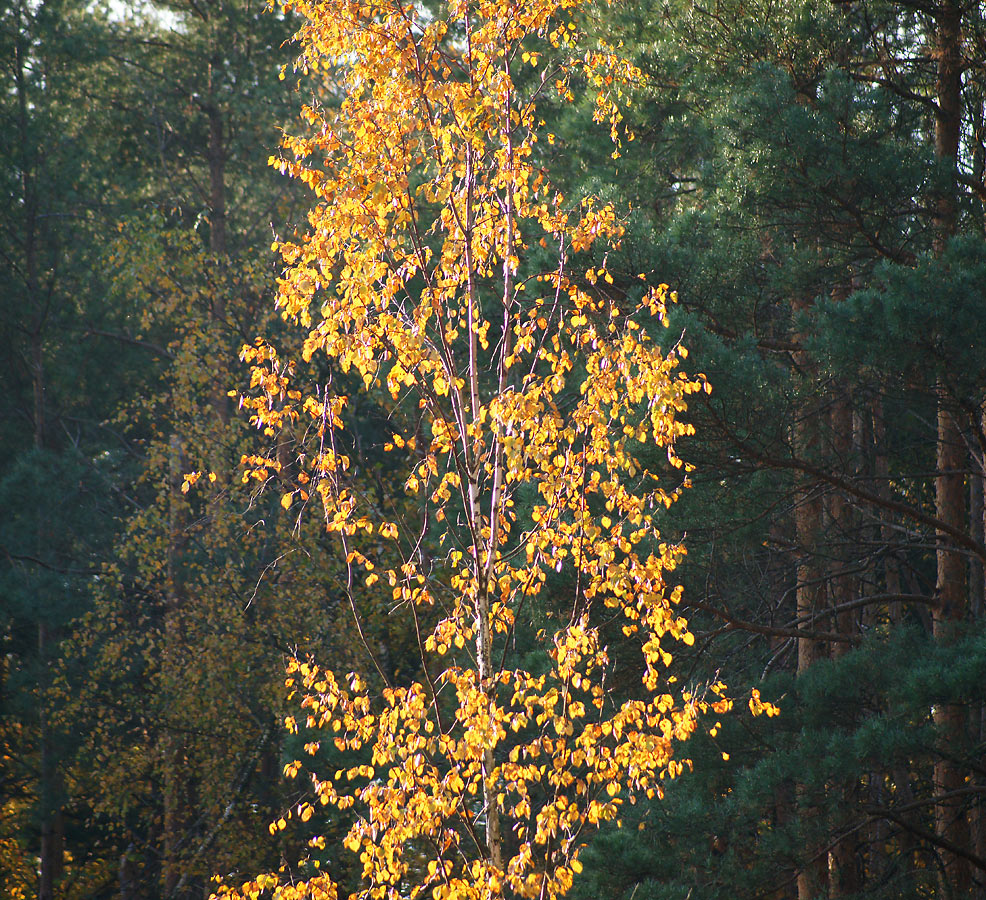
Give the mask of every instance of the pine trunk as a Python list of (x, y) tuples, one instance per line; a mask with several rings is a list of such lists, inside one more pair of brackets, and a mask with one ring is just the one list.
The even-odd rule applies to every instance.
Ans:
[[(935, 254), (942, 255), (957, 226), (957, 189), (955, 171), (959, 145), (961, 114), (961, 8), (952, 0), (945, 0), (935, 10), (937, 71), (935, 133), (936, 158), (952, 173), (948, 183), (936, 199), (935, 226)], [(971, 874), (969, 861), (947, 847), (969, 848), (968, 820), (962, 799), (954, 794), (965, 785), (965, 773), (953, 759), (941, 757), (934, 763), (933, 780), (936, 798), (934, 821), (936, 836), (943, 842), (940, 851), (940, 881), (943, 897), (969, 897)], [(967, 528), (965, 470), (968, 456), (946, 383), (939, 379), (938, 386), (937, 442), (936, 515), (944, 524), (959, 530)], [(963, 555), (957, 551), (947, 533), (938, 531), (936, 605), (933, 611), (933, 637), (944, 644), (952, 640), (968, 609), (967, 568)], [(942, 748), (961, 747), (966, 741), (966, 707), (954, 703), (936, 705), (933, 715)]]
[[(795, 521), (798, 555), (796, 596), (797, 616), (806, 629), (817, 629), (817, 617), (824, 613), (826, 606), (825, 574), (819, 564), (818, 545), (821, 536), (824, 507), (820, 485), (805, 476), (800, 479), (796, 489)], [(821, 821), (822, 813), (806, 785), (798, 784), (795, 789), (804, 831), (808, 838), (803, 849), (804, 861), (797, 878), (798, 900), (814, 900), (828, 893), (828, 854), (819, 844), (818, 836), (824, 832)], [(794, 429), (793, 439), (797, 456), (804, 460), (814, 462), (818, 460), (820, 444), (819, 413), (814, 402), (802, 404)], [(828, 657), (828, 646), (826, 642), (813, 638), (801, 637), (798, 641), (798, 671), (799, 676), (817, 662)], [(815, 367), (805, 353), (801, 352), (797, 364), (808, 380)], [(794, 305), (796, 314), (806, 312), (810, 304), (798, 300)]]
[[(860, 887), (859, 868), (856, 853), (858, 832), (851, 817), (857, 807), (858, 780), (852, 779), (844, 783), (832, 785), (830, 789), (841, 797), (842, 816), (833, 823), (835, 832), (829, 858), (829, 897), (835, 900), (855, 894)], [(857, 597), (858, 578), (849, 572), (851, 565), (848, 549), (853, 544), (855, 532), (852, 507), (842, 492), (832, 491), (827, 495), (828, 521), (836, 550), (830, 554), (833, 560), (829, 585), (832, 607), (837, 608), (847, 605)], [(836, 393), (830, 412), (833, 457), (842, 470), (855, 476), (854, 452), (857, 438), (853, 408), (847, 385), (836, 385)], [(833, 630), (842, 635), (853, 636), (856, 631), (856, 611), (847, 609), (834, 614)], [(832, 643), (831, 654), (836, 658), (848, 652), (851, 646), (847, 643)]]

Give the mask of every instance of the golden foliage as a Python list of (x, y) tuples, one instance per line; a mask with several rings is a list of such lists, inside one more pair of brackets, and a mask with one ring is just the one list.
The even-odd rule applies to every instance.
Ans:
[[(647, 328), (665, 321), (668, 286), (616, 285), (605, 256), (623, 234), (614, 208), (586, 198), (572, 204), (550, 182), (544, 168), (538, 101), (548, 91), (567, 101), (586, 84), (595, 92), (594, 115), (621, 141), (619, 102), (636, 71), (608, 47), (580, 48), (577, 0), (452, 0), (439, 16), (403, 0), (301, 0), (301, 66), (308, 72), (330, 70), (344, 98), (339, 106), (313, 102), (304, 109), (307, 136), (284, 138), (287, 155), (271, 163), (308, 185), (316, 198), (305, 235), (275, 245), (287, 265), (277, 293), (282, 313), (307, 331), (302, 358), (326, 360), (338, 381), (386, 392), (394, 431), (384, 448), (404, 471), (405, 498), (390, 511), (362, 494), (342, 438), (348, 397), (327, 384), (313, 390), (293, 387), (295, 368), (262, 339), (242, 351), (253, 366), (252, 393), (243, 399), (256, 426), (268, 433), (306, 422), (315, 441), (297, 490), (282, 497), (282, 505), (318, 498), (327, 530), (341, 541), (350, 585), (381, 592), (416, 625), (423, 678), (395, 686), (380, 666), (381, 688), (301, 660), (291, 663), (287, 685), (300, 695), (304, 719), (287, 721), (313, 758), (325, 747), (363, 762), (311, 778), (317, 805), (357, 812), (344, 843), (362, 862), (361, 898), (555, 898), (569, 891), (587, 835), (638, 794), (654, 795), (687, 764), (674, 756), (708, 706), (724, 713), (730, 701), (671, 692), (669, 644), (694, 642), (666, 580), (685, 550), (662, 539), (655, 518), (689, 482), (674, 441), (693, 430), (679, 419), (689, 395), (708, 386), (677, 371), (684, 349), (663, 352)], [(559, 579), (572, 586), (566, 621), (539, 639), (546, 655), (540, 669), (507, 665), (526, 606)], [(640, 696), (616, 706), (604, 680), (612, 665), (602, 622), (615, 623), (641, 648)], [(290, 884), (269, 875), (219, 893), (229, 896), (334, 897), (337, 889), (328, 875)], [(666, 489), (640, 457), (656, 444), (682, 477)], [(249, 456), (243, 478), (266, 479), (279, 460)], [(315, 807), (304, 803), (270, 827), (277, 833), (292, 814), (307, 822)], [(539, 248), (554, 247), (549, 268), (533, 269)], [(285, 768), (290, 777), (304, 768), (298, 759)]]

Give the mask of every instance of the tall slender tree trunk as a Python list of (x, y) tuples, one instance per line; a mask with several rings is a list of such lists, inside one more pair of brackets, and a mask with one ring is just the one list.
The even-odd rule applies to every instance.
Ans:
[[(812, 622), (812, 618), (824, 612), (826, 605), (825, 575), (819, 562), (818, 545), (822, 535), (824, 505), (820, 485), (805, 476), (800, 479), (796, 494), (795, 522), (798, 552), (796, 599), (798, 619)], [(800, 784), (795, 787), (803, 827), (808, 837), (803, 852), (805, 860), (797, 879), (798, 900), (814, 900), (828, 893), (828, 855), (821, 845), (818, 837), (823, 831), (821, 819), (822, 814), (806, 785)], [(794, 429), (793, 440), (798, 458), (817, 462), (820, 448), (820, 414), (815, 402), (802, 404)], [(799, 638), (797, 671), (800, 676), (817, 662), (828, 657), (828, 644), (816, 638)], [(796, 361), (808, 384), (815, 384), (813, 361), (801, 350)], [(806, 313), (810, 304), (800, 299), (793, 304), (796, 313)]]
[[(39, 258), (39, 200), (35, 166), (38, 158), (31, 136), (31, 107), (27, 70), (31, 63), (29, 57), (27, 12), (23, 3), (16, 6), (16, 33), (14, 43), (14, 90), (17, 100), (17, 120), (22, 158), (20, 177), (20, 195), (24, 219), (24, 288), (29, 302), (35, 304), (29, 337), (30, 345), (29, 365), (32, 390), (32, 442), (36, 451), (46, 447), (46, 390), (44, 340), (48, 298), (41, 284)], [(53, 900), (57, 884), (61, 878), (64, 860), (61, 810), (58, 805), (58, 776), (49, 719), (48, 692), (50, 685), (48, 669), (53, 637), (48, 623), (41, 617), (37, 630), (38, 665), (41, 675), (38, 685), (38, 725), (39, 747), (38, 778), (40, 817), (40, 834), (38, 864), (38, 900)], [(45, 556), (47, 522), (39, 515), (36, 527), (36, 555), (40, 559)]]
[[(188, 778), (184, 758), (184, 741), (171, 722), (163, 724), (161, 744), (163, 786), (162, 857), (162, 896), (167, 899), (173, 895), (182, 875), (180, 859), (180, 851), (187, 814), (186, 790)], [(176, 433), (170, 438), (169, 459), (169, 526), (166, 589), (164, 666), (166, 679), (173, 682), (177, 676), (176, 660), (180, 658), (183, 639), (181, 618), (183, 614), (184, 594), (182, 571), (183, 522), (184, 518), (180, 505), (180, 487), (183, 479), (181, 441)]]
[[(938, 67), (936, 88), (935, 155), (952, 175), (936, 199), (935, 224), (935, 254), (941, 255), (957, 227), (957, 188), (955, 172), (960, 138), (961, 108), (961, 9), (954, 0), (943, 0), (935, 10), (935, 49)], [(968, 527), (964, 470), (967, 466), (967, 452), (946, 383), (938, 380), (936, 514), (943, 523), (960, 530)], [(945, 644), (952, 640), (968, 609), (967, 564), (945, 533), (938, 532), (936, 603), (933, 613), (934, 639)], [(937, 798), (934, 817), (936, 836), (961, 849), (969, 846), (968, 822), (963, 799), (953, 794), (965, 785), (964, 770), (951, 759), (941, 758), (934, 765), (933, 781)], [(968, 860), (946, 849), (940, 850), (942, 895), (952, 898), (969, 897), (971, 872)], [(966, 741), (966, 708), (960, 704), (938, 704), (933, 714), (942, 747), (961, 747)]]
[[(895, 854), (890, 849), (891, 831), (887, 819), (875, 818), (868, 829), (868, 854), (867, 867), (868, 879), (882, 879), (891, 865), (901, 865), (904, 870), (902, 884), (906, 890), (913, 881), (913, 836), (907, 832), (902, 835), (899, 844), (899, 851)], [(892, 513), (885, 509), (873, 529), (873, 542), (879, 549), (877, 576), (882, 576), (883, 592), (891, 598), (902, 594), (900, 565), (896, 549), (898, 536), (893, 526)], [(868, 414), (872, 445), (872, 471), (879, 496), (890, 499), (889, 459), (886, 444), (886, 428), (882, 398), (876, 395), (869, 403)], [(879, 809), (887, 805), (889, 799), (886, 784), (897, 781), (897, 773), (880, 767), (879, 763), (870, 773), (868, 787), (868, 798), (872, 806)], [(902, 603), (892, 599), (887, 603), (886, 616), (891, 628), (902, 624)], [(868, 623), (874, 626), (879, 623), (879, 613), (876, 607), (867, 607), (864, 614)], [(893, 855), (903, 863), (892, 861)]]
[[(856, 475), (856, 467), (852, 461), (854, 444), (854, 419), (851, 399), (846, 392), (836, 388), (839, 392), (833, 401), (830, 416), (832, 435), (832, 448), (837, 461), (850, 470), (847, 474)], [(831, 491), (827, 496), (828, 521), (837, 547), (848, 548), (854, 540), (854, 518), (852, 508), (844, 494), (838, 491)], [(832, 606), (837, 607), (848, 603), (856, 598), (859, 578), (849, 572), (850, 564), (847, 551), (843, 550), (833, 556), (832, 571), (829, 580), (829, 589)], [(833, 630), (851, 637), (857, 632), (856, 613), (851, 610), (844, 610), (834, 614)], [(851, 648), (849, 643), (833, 643), (831, 654), (836, 658), (845, 654)]]
[[(210, 201), (210, 249), (218, 266), (225, 268), (227, 260), (227, 217), (225, 179), (227, 151), (225, 140), (224, 117), (216, 96), (214, 81), (215, 68), (221, 61), (214, 61), (209, 64), (208, 84), (209, 88), (207, 111), (209, 127), (209, 142), (207, 150), (209, 173)], [(220, 422), (224, 426), (228, 425), (230, 417), (229, 402), (227, 395), (228, 386), (217, 381), (213, 384), (212, 403)], [(215, 332), (220, 335), (225, 325), (226, 314), (226, 298), (221, 287), (211, 299), (211, 313)]]
[[(38, 685), (40, 694), (38, 706), (40, 755), (39, 770), (41, 814), (39, 868), (39, 900), (53, 900), (56, 888), (63, 871), (63, 840), (62, 817), (57, 798), (59, 781), (49, 720), (48, 691), (51, 687), (48, 671), (53, 638), (49, 624), (42, 617), (39, 621), (37, 639), (38, 661), (42, 675)], [(39, 314), (31, 339), (31, 356), (33, 404), (33, 441), (35, 449), (40, 450), (45, 446), (46, 417), (45, 412), (45, 374), (43, 348), (43, 317)], [(37, 297), (40, 287), (38, 283), (33, 214), (28, 217), (31, 225), (27, 257), (28, 288), (32, 296)], [(46, 521), (38, 516), (35, 552), (40, 560), (46, 555)]]
[[(854, 894), (860, 887), (859, 867), (856, 852), (858, 832), (852, 828), (854, 811), (857, 807), (858, 779), (854, 778), (844, 782), (831, 785), (830, 791), (842, 797), (841, 812), (831, 824), (836, 834), (844, 833), (843, 838), (834, 841), (829, 857), (829, 897), (834, 900)], [(858, 475), (855, 452), (858, 436), (855, 431), (857, 423), (847, 385), (836, 384), (829, 419), (832, 436), (832, 451), (836, 462), (847, 474)], [(828, 523), (836, 547), (847, 548), (853, 543), (855, 531), (853, 509), (842, 492), (832, 491), (827, 495)], [(832, 572), (828, 582), (832, 606), (837, 607), (847, 604), (857, 596), (859, 578), (848, 571), (850, 565), (847, 549), (832, 554)], [(834, 615), (833, 630), (850, 637), (856, 633), (856, 612), (844, 609)], [(836, 658), (847, 653), (851, 646), (846, 643), (832, 643), (831, 654)]]
[[(967, 525), (965, 506), (965, 484), (961, 472), (967, 460), (960, 430), (944, 399), (940, 399), (938, 417), (938, 442), (936, 492), (937, 514), (942, 521), (960, 529)], [(947, 644), (954, 639), (958, 624), (964, 620), (967, 609), (966, 564), (964, 557), (950, 546), (948, 536), (938, 533), (936, 605), (933, 610), (933, 635), (938, 642)], [(935, 807), (935, 830), (938, 837), (960, 848), (968, 848), (969, 832), (963, 798), (954, 794), (965, 786), (965, 772), (953, 759), (941, 757), (934, 763), (934, 792), (939, 799)], [(966, 742), (966, 707), (958, 703), (941, 703), (934, 708), (933, 715), (942, 748), (962, 747)], [(945, 897), (965, 897), (969, 895), (971, 873), (968, 860), (946, 849), (942, 849), (942, 886)]]

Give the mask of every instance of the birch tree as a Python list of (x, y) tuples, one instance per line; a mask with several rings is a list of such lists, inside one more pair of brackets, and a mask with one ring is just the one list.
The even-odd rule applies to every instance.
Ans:
[[(243, 399), (258, 427), (270, 434), (307, 423), (311, 439), (291, 464), (298, 472), (281, 505), (321, 517), (344, 551), (346, 592), (359, 626), (362, 598), (377, 592), (415, 625), (421, 676), (394, 684), (370, 640), (365, 643), (377, 675), (341, 674), (308, 659), (290, 663), (287, 684), (302, 706), (287, 728), (305, 736), (308, 757), (287, 764), (289, 777), (307, 771), (314, 794), (290, 813), (308, 822), (321, 804), (355, 815), (344, 843), (362, 862), (360, 897), (562, 897), (572, 885), (586, 837), (637, 795), (654, 796), (687, 765), (675, 752), (708, 708), (726, 712), (721, 683), (694, 693), (677, 689), (667, 669), (674, 643), (695, 641), (677, 607), (681, 590), (668, 580), (685, 550), (660, 535), (658, 517), (689, 483), (675, 443), (693, 429), (680, 419), (688, 396), (709, 386), (679, 369), (685, 348), (662, 349), (656, 337), (667, 324), (668, 287), (611, 271), (607, 261), (623, 230), (615, 208), (590, 197), (566, 198), (550, 181), (553, 139), (538, 111), (549, 94), (566, 103), (590, 91), (596, 120), (611, 131), (615, 155), (629, 138), (619, 110), (636, 70), (604, 43), (586, 47), (575, 0), (454, 1), (433, 10), (399, 0), (301, 2), (300, 67), (314, 76), (323, 96), (305, 107), (306, 134), (287, 137), (274, 165), (308, 185), (315, 198), (305, 233), (275, 244), (286, 265), (277, 295), (282, 314), (307, 332), (302, 361), (284, 359), (262, 338), (243, 352), (253, 367), (252, 392)], [(384, 393), (393, 427), (384, 448), (406, 475), (403, 498), (381, 503), (360, 490), (359, 463), (346, 436), (347, 386)], [(335, 897), (333, 878), (312, 867), (303, 882), (273, 872), (221, 893), (239, 897)], [(617, 705), (607, 692), (612, 637), (636, 643), (641, 681), (632, 698)], [(527, 610), (564, 586), (565, 612), (534, 636), (541, 660), (515, 652)], [(265, 482), (285, 464), (273, 454), (248, 457), (244, 476)], [(363, 761), (333, 773), (321, 771), (327, 751)], [(322, 367), (318, 385), (296, 376), (307, 363)]]

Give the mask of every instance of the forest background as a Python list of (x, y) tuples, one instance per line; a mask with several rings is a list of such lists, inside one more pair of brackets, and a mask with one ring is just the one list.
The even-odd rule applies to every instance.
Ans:
[[(586, 854), (572, 896), (637, 898), (986, 897), (986, 638), (983, 633), (986, 442), (986, 21), (980, 4), (936, 1), (628, 2), (591, 8), (581, 26), (623, 51), (641, 70), (625, 117), (635, 136), (614, 160), (608, 132), (593, 125), (591, 101), (545, 108), (554, 143), (538, 146), (544, 165), (569, 196), (598, 195), (624, 212), (626, 236), (606, 261), (614, 297), (632, 292), (639, 272), (678, 291), (667, 340), (682, 341), (714, 390), (691, 397), (686, 418), (697, 431), (678, 451), (693, 466), (692, 485), (662, 518), (662, 533), (686, 544), (681, 607), (697, 640), (671, 664), (682, 684), (706, 685), (724, 676), (736, 697), (755, 689), (782, 706), (779, 718), (731, 714), (687, 744), (695, 768), (667, 786), (664, 799), (627, 805)], [(245, 876), (298, 859), (314, 823), (290, 822), (273, 837), (267, 827), (300, 802), (305, 791), (281, 775), (299, 740), (285, 731), (284, 659), (311, 653), (337, 667), (407, 679), (420, 667), (413, 632), (368, 588), (361, 600), (374, 661), (365, 658), (350, 623), (341, 556), (319, 521), (282, 504), (296, 447), (288, 433), (277, 438), (284, 469), (265, 490), (241, 476), (240, 458), (268, 449), (230, 395), (249, 384), (239, 351), (263, 334), (297, 357), (302, 336), (282, 322), (271, 301), (279, 267), (269, 244), (304, 223), (310, 198), (267, 163), (313, 87), (292, 71), (294, 19), (250, 0), (129, 5), (14, 0), (0, 5), (0, 174), (6, 199), (0, 234), (3, 379), (0, 449), (0, 894), (16, 898), (202, 898), (214, 874)], [(367, 393), (345, 413), (350, 452), (380, 503), (403, 492), (403, 477), (378, 448), (390, 436), (386, 396)], [(320, 811), (335, 878), (353, 885), (359, 868), (340, 844), (347, 823)], [(550, 590), (529, 613), (535, 626), (556, 615)], [(638, 672), (617, 667), (613, 695), (631, 694)]]

